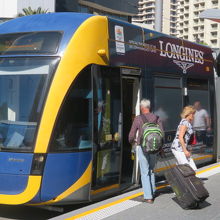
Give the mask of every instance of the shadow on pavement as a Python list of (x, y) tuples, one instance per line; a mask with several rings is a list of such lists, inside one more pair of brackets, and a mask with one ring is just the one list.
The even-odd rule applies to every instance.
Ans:
[(185, 208), (179, 201), (176, 197), (173, 197), (172, 200), (178, 204), (182, 209), (187, 210), (196, 210), (205, 208), (211, 205), (211, 204), (206, 201), (202, 201), (204, 202), (197, 204), (199, 205), (192, 208)]

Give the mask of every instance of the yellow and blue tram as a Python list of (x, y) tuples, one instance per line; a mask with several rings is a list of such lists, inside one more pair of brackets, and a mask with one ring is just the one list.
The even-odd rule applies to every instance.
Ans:
[[(180, 120), (179, 114), (183, 106), (199, 100), (207, 110), (211, 118), (213, 131), (215, 127), (215, 95), (212, 50), (208, 47), (182, 40), (124, 22), (103, 16), (99, 16), (77, 13), (50, 13), (17, 18), (4, 23), (0, 27), (0, 204), (65, 204), (89, 201), (121, 191), (138, 184), (137, 178), (138, 172), (132, 159), (131, 147), (128, 142), (128, 133), (134, 116), (139, 113), (139, 102), (142, 97), (150, 99), (152, 103), (152, 110), (160, 116), (164, 123), (166, 141), (164, 147), (168, 157), (172, 158), (169, 148), (175, 133), (176, 127)], [(192, 149), (197, 164), (216, 161), (216, 150), (215, 141), (210, 139), (209, 143), (199, 143)], [(156, 172), (166, 169), (158, 162)]]

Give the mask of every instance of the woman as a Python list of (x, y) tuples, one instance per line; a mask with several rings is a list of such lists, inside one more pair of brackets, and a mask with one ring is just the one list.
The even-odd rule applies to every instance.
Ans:
[(187, 145), (190, 139), (190, 136), (193, 135), (194, 132), (193, 131), (192, 124), (196, 110), (193, 106), (185, 106), (181, 114), (181, 117), (182, 119), (179, 124), (177, 130), (176, 135), (172, 144), (171, 147), (172, 152), (177, 160), (178, 164), (189, 164), (192, 168), (193, 170), (197, 170), (197, 168), (191, 156), (191, 154), (187, 148)]

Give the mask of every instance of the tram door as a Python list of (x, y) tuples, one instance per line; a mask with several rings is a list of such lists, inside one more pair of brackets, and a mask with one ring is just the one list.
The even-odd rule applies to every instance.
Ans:
[(94, 191), (97, 188), (101, 188), (111, 186), (117, 186), (120, 180), (120, 164), (122, 152), (121, 149), (121, 125), (122, 119), (121, 96), (120, 68), (115, 68), (103, 67), (94, 65), (92, 70), (93, 76), (93, 146), (93, 172), (92, 187)]
[(131, 147), (128, 141), (128, 135), (132, 121), (132, 115), (135, 114), (135, 104), (137, 100), (137, 91), (134, 89), (136, 85), (137, 79), (125, 76), (123, 71), (119, 68), (115, 68), (103, 67), (94, 65), (92, 68), (92, 73), (93, 81), (92, 79), (93, 95), (93, 156), (92, 189), (95, 190), (99, 188), (107, 187), (107, 189), (112, 186), (118, 187), (122, 182), (131, 184), (133, 168), (133, 162), (131, 158)]
[(122, 166), (121, 183), (128, 183), (126, 184), (134, 183), (138, 183), (138, 164), (134, 155), (132, 152), (131, 144), (128, 141), (128, 136), (133, 120), (136, 115), (140, 113), (139, 104), (139, 89), (140, 87), (139, 82), (139, 78), (136, 76), (122, 75), (122, 94), (123, 98), (122, 100), (123, 106), (122, 104), (123, 118), (123, 125), (122, 134), (123, 132), (122, 141), (122, 147), (123, 151), (122, 158)]

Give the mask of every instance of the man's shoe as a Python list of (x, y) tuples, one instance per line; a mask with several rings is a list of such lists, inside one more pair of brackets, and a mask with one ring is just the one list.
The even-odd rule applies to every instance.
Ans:
[(152, 199), (144, 199), (143, 202), (151, 204), (155, 203), (154, 202), (154, 200)]

